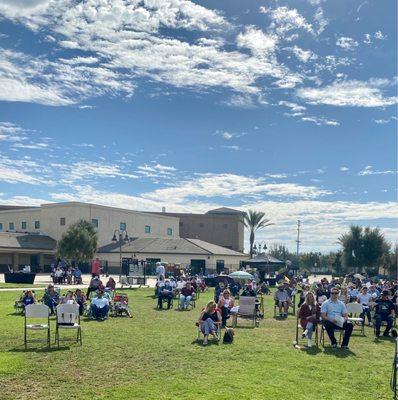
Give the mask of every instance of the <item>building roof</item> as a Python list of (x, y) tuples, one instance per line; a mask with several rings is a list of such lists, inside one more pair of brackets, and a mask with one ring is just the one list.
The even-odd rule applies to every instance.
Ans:
[(207, 211), (206, 214), (225, 214), (229, 215), (234, 214), (242, 215), (246, 214), (242, 211), (226, 207), (222, 207), (220, 208), (219, 208)]
[[(130, 243), (122, 244), (122, 252), (135, 253), (148, 253), (171, 254), (193, 254), (235, 256), (245, 256), (245, 254), (241, 253), (219, 246), (208, 243), (198, 239), (174, 238), (135, 238)], [(111, 243), (98, 249), (98, 253), (115, 253), (119, 252), (119, 242)]]
[(268, 255), (264, 253), (260, 253), (251, 259), (247, 261), (248, 263), (259, 264), (285, 264), (285, 262), (275, 258), (275, 257)]
[(33, 250), (49, 250), (54, 251), (56, 248), (56, 241), (50, 237), (45, 235), (34, 234), (24, 233), (17, 233), (5, 232), (0, 234), (0, 248), (30, 249)]

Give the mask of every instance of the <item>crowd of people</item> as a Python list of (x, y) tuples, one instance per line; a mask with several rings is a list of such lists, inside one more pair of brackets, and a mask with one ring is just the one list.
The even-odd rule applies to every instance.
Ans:
[(82, 273), (78, 266), (73, 266), (69, 264), (64, 260), (58, 260), (57, 264), (51, 264), (51, 270), (50, 275), (54, 285), (59, 284), (65, 284), (69, 285), (74, 284), (82, 284)]

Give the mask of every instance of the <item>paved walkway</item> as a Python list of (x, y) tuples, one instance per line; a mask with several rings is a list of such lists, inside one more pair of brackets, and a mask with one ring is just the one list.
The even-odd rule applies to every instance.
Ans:
[[(53, 283), (51, 278), (49, 274), (37, 274), (35, 278), (34, 285), (36, 286), (19, 287), (11, 288), (0, 288), (0, 291), (21, 291), (30, 289), (34, 288), (36, 290), (43, 290), (51, 283)], [(59, 285), (60, 284), (55, 285), (62, 288), (62, 290), (77, 289), (77, 288), (86, 289), (91, 279), (91, 274), (83, 274), (82, 277), (83, 281), (83, 285), (69, 285), (65, 284)], [(156, 278), (152, 277), (147, 277), (147, 284), (150, 286), (148, 287), (155, 288)], [(119, 275), (110, 275), (117, 283), (116, 288), (120, 288), (119, 279)], [(108, 280), (108, 278), (102, 275), (100, 279), (105, 285)], [(0, 274), (0, 284), (4, 283), (4, 274)], [(134, 288), (138, 288), (140, 286), (133, 286)]]

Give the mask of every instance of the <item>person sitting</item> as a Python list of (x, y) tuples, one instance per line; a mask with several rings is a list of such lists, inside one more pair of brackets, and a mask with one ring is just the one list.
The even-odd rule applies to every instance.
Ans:
[(64, 276), (64, 272), (62, 268), (59, 265), (56, 269), (54, 274), (55, 276), (56, 283), (61, 284), (63, 283)]
[(171, 286), (169, 280), (165, 280), (164, 286), (161, 289), (158, 295), (158, 305), (159, 309), (163, 308), (162, 304), (163, 300), (167, 300), (167, 309), (170, 309), (171, 305), (171, 302), (173, 298), (173, 291)]
[(217, 304), (219, 300), (219, 298), (221, 294), (224, 290), (225, 289), (225, 285), (224, 282), (220, 281), (219, 281), (218, 285), (215, 287), (214, 296), (214, 302)]
[(287, 317), (288, 313), (290, 297), (288, 292), (285, 288), (285, 285), (278, 285), (274, 296), (275, 304), (279, 309), (279, 315), (282, 319), (282, 317)]
[(208, 345), (208, 337), (210, 333), (214, 337), (215, 341), (219, 341), (219, 338), (217, 334), (217, 328), (216, 324), (218, 324), (221, 322), (221, 318), (220, 314), (216, 309), (216, 303), (213, 301), (209, 301), (204, 309), (201, 313), (197, 322), (196, 323), (200, 330), (204, 336), (203, 345)]
[(81, 290), (82, 289), (76, 289), (75, 294), (75, 300), (76, 302), (79, 306), (79, 314), (82, 315), (83, 315), (86, 304), (86, 297)]
[(109, 300), (105, 297), (103, 295), (103, 291), (99, 290), (97, 292), (97, 297), (93, 298), (93, 299), (90, 306), (91, 316), (92, 319), (100, 320), (104, 320), (107, 318), (109, 310)]
[(221, 310), (222, 324), (221, 326), (224, 327), (226, 326), (226, 321), (230, 313), (230, 311), (234, 305), (234, 301), (229, 290), (227, 289), (225, 290), (224, 290), (222, 295), (219, 300), (218, 304), (218, 308)]
[(112, 292), (115, 291), (116, 287), (116, 283), (114, 279), (111, 277), (109, 277), (108, 282), (106, 284), (106, 288), (109, 288)]
[(300, 295), (299, 296), (299, 301), (298, 306), (299, 308), (304, 304), (305, 300), (306, 297), (310, 290), (310, 289), (308, 285), (303, 285), (301, 291), (299, 290)]
[(331, 292), (331, 298), (322, 303), (321, 310), (321, 314), (324, 326), (331, 342), (332, 347), (335, 348), (337, 347), (337, 342), (334, 333), (334, 329), (340, 329), (344, 330), (344, 335), (342, 343), (340, 348), (348, 349), (349, 340), (353, 329), (353, 325), (347, 321), (348, 317), (346, 305), (342, 301), (338, 300), (339, 292), (336, 288), (332, 288)]
[(349, 302), (352, 303), (352, 302), (356, 302), (359, 294), (359, 290), (357, 288), (355, 284), (351, 284), (348, 289)]
[(371, 326), (371, 321), (370, 304), (372, 300), (372, 295), (368, 293), (368, 288), (367, 286), (363, 286), (360, 291), (358, 295), (357, 300), (362, 306), (363, 311), (361, 315), (359, 316), (364, 319), (363, 320), (365, 323), (365, 314), (367, 317), (368, 321), (368, 325)]
[(393, 324), (394, 310), (394, 304), (389, 298), (389, 290), (383, 290), (380, 298), (375, 300), (375, 316), (374, 314), (375, 322), (375, 331), (376, 337), (380, 337), (380, 331), (383, 320), (388, 324), (383, 334), (384, 337), (389, 337), (389, 332), (391, 329)]
[(194, 288), (191, 284), (192, 283), (188, 281), (186, 284), (186, 286), (181, 289), (180, 300), (180, 308), (183, 309), (187, 309), (191, 300), (195, 293), (195, 289)]
[(201, 293), (204, 293), (206, 290), (206, 284), (204, 278), (201, 278), (199, 281), (199, 285)]
[(339, 294), (338, 299), (344, 303), (349, 303), (349, 297), (348, 293), (347, 286), (342, 286)]
[(59, 304), (75, 304), (75, 298), (74, 293), (70, 290), (68, 290), (65, 295), (60, 298), (60, 300)]
[(74, 284), (82, 284), (82, 273), (79, 267), (75, 267), (75, 269), (73, 271), (73, 276)]
[(235, 282), (235, 280), (230, 286), (230, 291), (232, 296), (235, 297), (239, 296), (239, 293), (241, 289), (241, 286), (239, 282)]
[(88, 288), (86, 296), (89, 300), (90, 296), (91, 291), (92, 292), (95, 292), (100, 289), (102, 285), (102, 281), (100, 280), (98, 276), (94, 276), (91, 280)]
[(304, 302), (301, 306), (299, 312), (298, 316), (300, 320), (300, 324), (303, 329), (303, 338), (306, 337), (307, 339), (307, 345), (309, 348), (312, 347), (312, 334), (315, 329), (320, 317), (320, 308), (315, 299), (315, 296), (312, 292), (308, 292), (305, 297)]
[(198, 288), (198, 284), (197, 277), (195, 276), (193, 277), (192, 278), (190, 282), (191, 282), (191, 286), (194, 288), (195, 292), (196, 292)]
[(21, 300), (21, 304), (23, 309), (28, 305), (36, 303), (36, 300), (34, 295), (32, 291), (31, 290), (27, 290), (24, 294)]
[(46, 289), (42, 300), (44, 304), (48, 306), (50, 309), (50, 314), (54, 314), (56, 306), (59, 304), (59, 300), (60, 300), (58, 292), (57, 292), (52, 284), (50, 284), (47, 289)]
[(256, 292), (253, 288), (252, 284), (247, 284), (241, 294), (241, 296), (253, 297), (257, 297)]

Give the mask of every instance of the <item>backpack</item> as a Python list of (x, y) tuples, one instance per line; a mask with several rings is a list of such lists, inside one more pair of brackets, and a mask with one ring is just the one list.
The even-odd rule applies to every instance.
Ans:
[(226, 328), (223, 338), (223, 343), (226, 344), (232, 344), (233, 342), (234, 334), (234, 330), (230, 328)]

